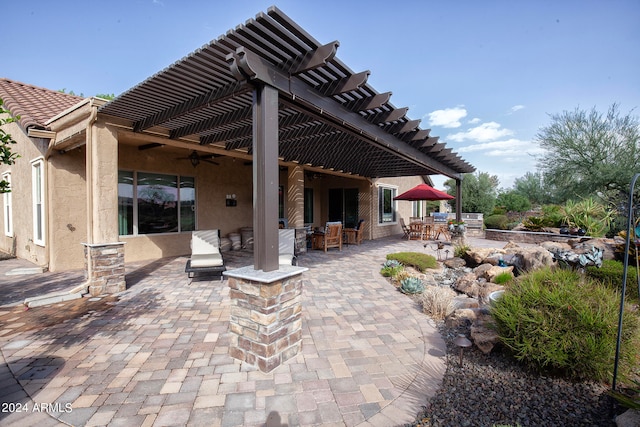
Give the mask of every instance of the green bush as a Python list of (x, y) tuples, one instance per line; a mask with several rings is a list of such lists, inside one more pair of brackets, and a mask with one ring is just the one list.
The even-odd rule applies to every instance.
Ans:
[(497, 229), (504, 230), (508, 229), (507, 225), (509, 221), (508, 217), (506, 215), (502, 215), (498, 214), (499, 215), (491, 215), (484, 218), (485, 228), (492, 229)]
[(404, 267), (400, 265), (400, 266), (383, 266), (380, 272), (382, 276), (387, 277), (395, 277), (399, 272), (403, 270)]
[(527, 218), (523, 221), (523, 225), (527, 230), (534, 231), (541, 231), (545, 226), (545, 218), (536, 216), (532, 216)]
[[(602, 284), (571, 270), (546, 268), (538, 270), (519, 277), (496, 303), (491, 310), (499, 336), (504, 345), (513, 352), (515, 358), (537, 371), (561, 373), (573, 379), (608, 380), (614, 363), (619, 309), (618, 295)], [(629, 372), (637, 357), (638, 329), (640, 325), (638, 314), (628, 311), (624, 317), (621, 368)]]
[(503, 284), (510, 282), (514, 277), (510, 272), (505, 271), (495, 276), (494, 281), (494, 283), (502, 285)]
[[(590, 266), (586, 268), (587, 275), (600, 281), (612, 289), (621, 290), (622, 286), (624, 267), (623, 262), (614, 260), (603, 260), (602, 266), (598, 268), (594, 266)], [(626, 297), (631, 298), (635, 300), (639, 300), (637, 277), (637, 271), (636, 267), (630, 264), (628, 268), (626, 291)]]
[(390, 254), (386, 256), (387, 260), (395, 260), (399, 262), (405, 266), (411, 266), (415, 268), (420, 271), (424, 271), (427, 269), (432, 269), (438, 267), (437, 259), (433, 256), (428, 254), (416, 252), (398, 252), (400, 253)]
[(560, 227), (562, 224), (564, 215), (561, 206), (557, 205), (543, 205), (541, 209), (542, 213), (542, 217), (544, 220), (545, 226), (550, 227)]
[(458, 245), (454, 247), (454, 257), (462, 258), (466, 258), (467, 252), (471, 249), (470, 246), (466, 245)]

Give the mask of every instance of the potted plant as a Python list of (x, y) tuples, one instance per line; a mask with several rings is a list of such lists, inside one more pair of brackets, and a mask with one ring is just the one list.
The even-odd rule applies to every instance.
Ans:
[(465, 229), (465, 222), (463, 221), (449, 220), (448, 223), (448, 228), (450, 232), (455, 233), (460, 233), (460, 234), (464, 233)]

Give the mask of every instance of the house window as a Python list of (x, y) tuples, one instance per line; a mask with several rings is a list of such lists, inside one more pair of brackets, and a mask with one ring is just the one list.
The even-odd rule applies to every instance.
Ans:
[(422, 209), (423, 205), (423, 201), (413, 201), (412, 204), (412, 217), (419, 217), (419, 218), (423, 217)]
[(313, 197), (313, 188), (304, 188), (304, 224), (313, 224), (313, 212), (314, 208)]
[(169, 233), (195, 230), (195, 179), (191, 177), (140, 172), (124, 171), (119, 171), (118, 178), (118, 207), (119, 235), (137, 235), (146, 234)]
[[(4, 229), (5, 235), (9, 237), (13, 237), (13, 230), (12, 207), (12, 192), (4, 192), (3, 197)], [(1, 179), (7, 183), (7, 189), (10, 190), (11, 188), (11, 173), (4, 173)]]
[(396, 223), (396, 215), (395, 202), (393, 199), (397, 193), (397, 189), (392, 187), (385, 187), (381, 186), (379, 189), (378, 202), (379, 200), (379, 224)]
[(44, 190), (45, 186), (44, 179), (44, 163), (42, 159), (32, 162), (32, 187), (33, 209), (33, 240), (35, 244), (44, 246), (45, 240), (44, 207)]

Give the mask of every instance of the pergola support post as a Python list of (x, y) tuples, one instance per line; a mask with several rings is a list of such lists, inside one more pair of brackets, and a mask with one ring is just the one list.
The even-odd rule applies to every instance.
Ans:
[(455, 180), (456, 184), (456, 221), (459, 221), (458, 222), (462, 220), (462, 191), (461, 187), (462, 181), (461, 179), (457, 179)]
[(268, 85), (260, 84), (254, 88), (253, 115), (253, 222), (254, 230), (254, 269), (268, 272), (278, 269), (278, 189), (279, 185), (278, 148), (278, 90)]

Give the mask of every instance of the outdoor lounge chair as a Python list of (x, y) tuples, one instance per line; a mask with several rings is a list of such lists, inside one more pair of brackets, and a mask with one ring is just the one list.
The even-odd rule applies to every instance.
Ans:
[(297, 265), (297, 258), (295, 255), (295, 229), (279, 229), (279, 265)]
[(224, 261), (219, 249), (220, 245), (219, 230), (215, 229), (212, 230), (200, 230), (192, 232), (191, 246), (192, 254), (186, 265), (185, 270), (188, 274), (188, 278), (191, 279), (198, 273), (210, 273), (220, 275), (221, 280), (223, 280), (223, 273), (226, 269), (224, 265)]
[(363, 232), (364, 224), (365, 220), (361, 219), (358, 223), (355, 228), (345, 228), (344, 231), (346, 238), (347, 245), (348, 244), (356, 243), (354, 244), (360, 245), (362, 241), (363, 237)]

